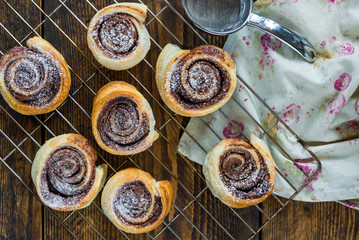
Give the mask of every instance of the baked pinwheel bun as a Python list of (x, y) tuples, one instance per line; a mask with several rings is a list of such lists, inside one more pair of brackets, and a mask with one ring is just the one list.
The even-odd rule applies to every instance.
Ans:
[(161, 224), (171, 208), (173, 193), (172, 186), (169, 181), (157, 181), (147, 172), (134, 168), (129, 168), (118, 172), (107, 182), (104, 188), (101, 199), (102, 208), (105, 214), (118, 229), (131, 233), (142, 233), (151, 231)]
[(92, 128), (94, 136), (99, 146), (106, 151), (115, 155), (130, 155), (142, 152), (151, 146), (159, 135), (154, 129), (155, 121), (151, 107), (147, 101), (139, 91), (133, 86), (125, 82), (119, 81), (114, 81), (101, 88), (96, 95), (94, 101), (92, 115)]
[(90, 205), (104, 185), (107, 174), (107, 165), (94, 166), (97, 159), (96, 152), (93, 147), (85, 137), (75, 134), (65, 134), (53, 138), (47, 141), (38, 151), (33, 162), (31, 172), (31, 176), (39, 196), (45, 205), (53, 209), (61, 211), (70, 211), (84, 208)]
[(39, 37), (34, 37), (27, 41), (28, 48), (24, 47), (15, 47), (8, 51), (0, 60), (0, 91), (4, 99), (12, 109), (24, 115), (37, 115), (51, 112), (61, 105), (68, 95), (71, 84), (71, 76), (66, 62), (62, 55), (47, 41)]
[(227, 139), (223, 140), (208, 152), (203, 167), (203, 171), (207, 184), (214, 196), (220, 199), (226, 205), (236, 208), (242, 208), (258, 204), (265, 200), (272, 193), (275, 183), (275, 167), (268, 148), (263, 141), (254, 135), (250, 136), (250, 144), (242, 140), (234, 139)]
[(100, 10), (92, 19), (89, 25), (87, 36), (88, 46), (99, 63), (108, 68), (114, 70), (123, 70), (128, 69), (136, 65), (143, 60), (150, 48), (150, 37), (144, 24), (147, 14), (147, 6), (143, 4), (133, 3), (125, 3), (114, 4)]
[(156, 66), (156, 82), (161, 98), (170, 109), (179, 115), (191, 117), (199, 116), (203, 116), (213, 112), (225, 104), (231, 97), (237, 84), (236, 69), (235, 65), (230, 55), (222, 49), (211, 45), (205, 45), (197, 47), (192, 50), (183, 50), (177, 46), (172, 44), (167, 44), (159, 56)]

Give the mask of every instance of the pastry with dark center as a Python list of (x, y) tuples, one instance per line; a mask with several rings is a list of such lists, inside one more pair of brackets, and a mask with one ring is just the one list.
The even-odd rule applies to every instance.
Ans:
[(119, 155), (132, 155), (143, 151), (150, 147), (158, 137), (158, 133), (154, 130), (155, 121), (151, 107), (147, 101), (139, 91), (133, 86), (125, 82), (117, 81), (108, 84), (101, 88), (94, 99), (94, 104), (92, 114), (92, 129), (96, 140), (100, 147), (112, 154)]
[(123, 70), (128, 69), (138, 64), (146, 55), (150, 47), (150, 37), (144, 24), (147, 14), (147, 6), (143, 4), (133, 3), (127, 3), (122, 3), (114, 4), (100, 10), (92, 19), (89, 25), (87, 36), (88, 46), (97, 60), (106, 67), (113, 70)]
[(95, 166), (97, 158), (96, 152), (87, 139), (80, 135), (74, 134), (65, 134), (53, 138), (47, 141), (39, 150), (32, 165), (31, 176), (36, 188), (37, 193), (44, 204), (53, 209), (63, 211), (70, 211), (84, 208), (90, 204), (95, 198), (103, 186), (107, 175), (107, 165)]
[(36, 115), (51, 112), (61, 105), (68, 95), (71, 83), (70, 73), (66, 62), (62, 55), (48, 42), (39, 37), (34, 37), (27, 41), (28, 48), (24, 47), (15, 47), (8, 51), (0, 60), (0, 91), (3, 97), (12, 109), (24, 115)]
[(272, 193), (275, 182), (275, 167), (268, 148), (263, 141), (251, 134), (250, 143), (236, 139), (227, 139), (223, 140), (208, 152), (203, 167), (203, 172), (208, 186), (214, 195), (227, 205), (236, 208), (242, 208), (258, 204), (263, 201)]
[(168, 106), (173, 111), (180, 115), (192, 117), (197, 116), (203, 116), (213, 112), (225, 104), (231, 97), (235, 89), (237, 81), (235, 65), (230, 55), (222, 49), (211, 45), (205, 45), (197, 47), (192, 50), (183, 50), (172, 44), (168, 44), (161, 53), (157, 61), (156, 68), (156, 81), (159, 92), (162, 99)]
[(161, 224), (168, 213), (170, 209), (172, 201), (172, 185), (167, 181), (157, 181), (148, 173), (135, 168), (128, 168), (117, 173), (107, 182), (104, 188), (101, 199), (102, 208), (106, 216), (111, 220), (113, 224), (121, 230), (131, 233), (142, 233), (151, 231)]

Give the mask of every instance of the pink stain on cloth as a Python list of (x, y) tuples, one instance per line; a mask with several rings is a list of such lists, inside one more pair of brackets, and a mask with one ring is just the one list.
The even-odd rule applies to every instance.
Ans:
[(299, 1), (297, 0), (279, 0), (280, 5), (288, 3), (296, 3)]
[(261, 55), (261, 59), (259, 63), (260, 67), (261, 67), (262, 71), (265, 71), (267, 69), (271, 68), (274, 63), (275, 60), (274, 59), (270, 53), (270, 50), (275, 52), (278, 49), (282, 47), (282, 42), (276, 38), (267, 33), (266, 33), (262, 35), (260, 39), (260, 43), (262, 47), (263, 51)]
[(344, 95), (340, 95), (328, 103), (327, 108), (327, 113), (330, 115), (335, 115), (339, 114), (341, 110), (342, 110), (346, 103), (346, 99)]
[(344, 0), (326, 0), (327, 3), (330, 4), (340, 5), (343, 1)]
[(336, 53), (337, 55), (341, 57), (341, 56), (345, 56), (352, 55), (355, 53), (355, 47), (349, 43), (344, 43), (346, 44), (342, 44), (337, 48)]
[(338, 80), (337, 79), (334, 85), (334, 88), (338, 91), (343, 91), (347, 89), (349, 85), (352, 80), (352, 76), (351, 75), (347, 73), (342, 73), (344, 74), (341, 74)]
[(244, 124), (240, 122), (233, 120), (231, 121), (233, 122), (229, 122), (227, 126), (223, 129), (223, 136), (226, 138), (233, 138), (240, 139), (243, 135), (244, 128)]
[(274, 64), (274, 60), (272, 56), (267, 52), (262, 52), (261, 60), (260, 60), (259, 64), (262, 70), (263, 71), (270, 68)]
[(352, 121), (348, 121), (346, 124), (346, 126), (350, 132), (350, 134), (357, 135), (359, 135), (359, 121), (357, 120), (350, 120)]
[[(314, 174), (317, 170), (317, 164), (315, 163), (313, 158), (308, 158), (304, 159), (294, 159), (294, 160), (302, 169), (309, 177)], [(312, 192), (315, 190), (313, 186), (314, 183), (319, 180), (320, 174), (321, 176), (322, 171), (320, 171), (318, 175), (312, 180), (312, 182), (305, 186), (306, 189)], [(302, 181), (305, 182), (309, 179), (308, 178), (304, 173), (302, 176)]]
[(276, 38), (267, 33), (265, 33), (265, 34), (261, 36), (260, 41), (262, 47), (265, 52), (266, 52), (270, 49), (274, 51), (276, 51), (277, 48), (281, 48), (282, 44), (282, 42)]
[(299, 122), (300, 118), (299, 114), (301, 109), (301, 107), (300, 106), (293, 103), (282, 110), (278, 113), (279, 117), (289, 126), (291, 126)]

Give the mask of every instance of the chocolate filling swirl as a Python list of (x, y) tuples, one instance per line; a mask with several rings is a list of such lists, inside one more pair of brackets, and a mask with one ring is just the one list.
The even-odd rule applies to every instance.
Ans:
[(254, 156), (242, 146), (230, 146), (221, 156), (219, 166), (220, 176), (224, 184), (235, 197), (243, 199), (252, 199), (261, 197), (270, 189), (270, 175), (267, 166), (259, 152), (253, 148), (257, 156)]
[(93, 31), (92, 36), (95, 42), (98, 46), (104, 53), (110, 57), (119, 58), (125, 57), (135, 50), (138, 44), (138, 34), (137, 29), (134, 23), (137, 20), (129, 14), (121, 13), (114, 13), (101, 17), (95, 25)]
[(140, 112), (136, 103), (131, 98), (125, 97), (117, 97), (108, 102), (102, 111), (98, 119), (97, 126), (102, 141), (108, 146), (118, 150), (131, 150), (135, 148), (146, 138), (149, 132), (149, 127), (150, 121), (148, 115)]
[(136, 180), (138, 181), (129, 182), (120, 187), (114, 199), (113, 206), (116, 215), (119, 219), (125, 223), (128, 223), (132, 225), (137, 225), (140, 227), (144, 227), (150, 225), (156, 221), (160, 217), (162, 210), (162, 204), (160, 196), (153, 196), (143, 182)]
[(0, 65), (4, 66), (4, 82), (7, 89), (16, 100), (24, 104), (32, 106), (42, 106), (48, 104), (55, 97), (59, 90), (61, 82), (61, 74), (57, 64), (46, 55), (37, 51), (23, 47), (15, 47), (9, 51), (6, 55), (10, 54), (10, 57), (7, 62), (1, 61)]
[(219, 50), (209, 46), (207, 46), (199, 50), (194, 50), (180, 60), (175, 69), (171, 78), (170, 88), (172, 93), (178, 102), (185, 108), (190, 109), (204, 108), (215, 104), (224, 98), (229, 90), (230, 86), (229, 72), (218, 64), (223, 58), (224, 58)]
[(96, 169), (94, 164), (91, 166), (85, 158), (85, 155), (79, 150), (71, 146), (61, 146), (61, 147), (53, 151), (47, 160), (43, 169), (41, 180), (41, 193), (45, 200), (53, 204), (60, 205), (74, 205), (83, 199), (90, 190), (94, 182)]

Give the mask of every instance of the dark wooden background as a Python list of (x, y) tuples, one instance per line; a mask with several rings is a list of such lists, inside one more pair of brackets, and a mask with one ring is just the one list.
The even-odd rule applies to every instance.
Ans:
[[(147, 239), (153, 237), (157, 239), (174, 239), (178, 237), (185, 239), (231, 239), (224, 229), (236, 239), (245, 239), (251, 236), (251, 232), (238, 217), (242, 218), (255, 230), (265, 222), (263, 215), (254, 207), (232, 211), (211, 195), (205, 184), (200, 166), (189, 161), (175, 151), (182, 131), (176, 120), (184, 126), (189, 120), (174, 115), (161, 101), (155, 85), (153, 67), (161, 49), (153, 43), (146, 59), (149, 64), (143, 62), (128, 71), (115, 72), (101, 67), (92, 56), (86, 45), (86, 29), (79, 21), (87, 26), (95, 11), (86, 0), (12, 0), (6, 1), (0, 0), (0, 50), (3, 54), (12, 47), (19, 45), (13, 37), (24, 45), (28, 38), (34, 36), (33, 28), (61, 52), (73, 70), (71, 96), (56, 112), (36, 117), (23, 116), (10, 109), (1, 97), (0, 100), (0, 186), (0, 239), (73, 239), (66, 227), (80, 239), (101, 239), (96, 230), (107, 239), (125, 239), (125, 236), (110, 223), (96, 206), (100, 206), (100, 198), (97, 197), (94, 204), (87, 208), (76, 212), (52, 212), (45, 208), (38, 200), (30, 177), (31, 163), (39, 146), (54, 135), (78, 131), (92, 142), (99, 154), (99, 164), (106, 160), (113, 168), (108, 173), (129, 167), (139, 167), (151, 173), (156, 179), (169, 179), (174, 187), (174, 204), (164, 224), (148, 234), (137, 235), (125, 234), (130, 239)], [(136, 86), (150, 102), (156, 118), (156, 126), (160, 131), (160, 138), (149, 151), (130, 157), (115, 157), (105, 152), (96, 145), (91, 132), (90, 116), (94, 93), (110, 80), (124, 80)], [(313, 203), (291, 202), (255, 238), (260, 239), (359, 239), (358, 223), (359, 213), (336, 203)], [(158, 15), (155, 20), (150, 13), (146, 23), (151, 36), (162, 47), (170, 42), (189, 47), (197, 46), (204, 43), (173, 11), (163, 0), (144, 0), (154, 14)], [(270, 217), (281, 205), (271, 197), (259, 206)], [(205, 40), (214, 45), (223, 46), (225, 38), (213, 37), (200, 33)], [(100, 9), (114, 2), (108, 0), (89, 0), (95, 8)], [(169, 3), (183, 15), (180, 0), (173, 0)]]

